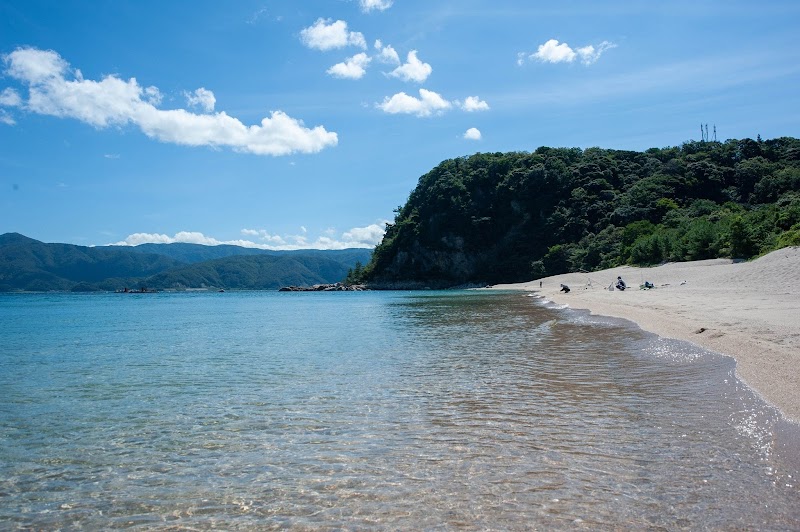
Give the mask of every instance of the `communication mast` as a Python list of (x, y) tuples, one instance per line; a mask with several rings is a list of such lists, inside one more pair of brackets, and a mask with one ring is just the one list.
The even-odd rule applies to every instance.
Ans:
[[(709, 142), (711, 138), (709, 134), (709, 129), (707, 124), (700, 123), (701, 139), (702, 142)], [(716, 126), (714, 123), (713, 128), (713, 142), (717, 142), (717, 137)]]

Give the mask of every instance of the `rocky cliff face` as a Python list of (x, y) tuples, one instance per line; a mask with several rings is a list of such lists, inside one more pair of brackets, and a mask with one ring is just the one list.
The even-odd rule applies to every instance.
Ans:
[[(381, 274), (370, 281), (370, 287), (395, 288), (445, 288), (468, 283), (478, 285), (485, 284), (485, 280), (479, 279), (481, 263), (485, 262), (485, 253), (468, 253), (464, 248), (464, 240), (460, 237), (450, 235), (441, 239), (439, 245), (435, 248), (423, 246), (420, 242), (415, 242), (407, 249), (398, 250)], [(409, 272), (415, 272), (414, 278), (409, 278)]]

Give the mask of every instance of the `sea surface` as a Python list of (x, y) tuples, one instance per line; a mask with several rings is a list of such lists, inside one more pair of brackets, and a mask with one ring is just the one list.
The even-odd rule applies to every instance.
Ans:
[(261, 292), (118, 294), (0, 294), (0, 529), (114, 529), (171, 530), (222, 529), (483, 530), (584, 529), (601, 530), (687, 529), (800, 530), (800, 432), (737, 380), (733, 360), (685, 343), (660, 339), (626, 323), (554, 306), (525, 293), (478, 291), (442, 292), (283, 293)]

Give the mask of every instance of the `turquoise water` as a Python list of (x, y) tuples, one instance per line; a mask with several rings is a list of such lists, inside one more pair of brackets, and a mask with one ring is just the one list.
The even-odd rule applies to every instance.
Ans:
[(799, 432), (736, 380), (732, 360), (683, 343), (663, 340), (616, 321), (551, 307), (522, 293), (448, 292), (279, 293), (275, 292), (212, 293), (0, 295), (0, 529), (209, 529), (553, 529), (800, 529)]

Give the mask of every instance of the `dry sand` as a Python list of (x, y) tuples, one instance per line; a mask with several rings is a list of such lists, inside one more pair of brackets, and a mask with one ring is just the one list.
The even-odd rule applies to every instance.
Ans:
[[(589, 273), (574, 273), (544, 278), (540, 290), (539, 279), (527, 283), (496, 285), (494, 289), (515, 289), (537, 291), (548, 299), (575, 309), (587, 309), (594, 314), (624, 318), (659, 336), (689, 341), (705, 348), (735, 358), (738, 377), (765, 399), (780, 409), (788, 419), (800, 423), (800, 247), (789, 247), (771, 253), (751, 262), (736, 263), (726, 258), (683, 263), (672, 263), (650, 268), (622, 267)], [(629, 286), (625, 291), (609, 291), (608, 286), (620, 275)], [(644, 281), (654, 283), (655, 289), (639, 290)], [(558, 292), (562, 283), (570, 286), (570, 293)]]

